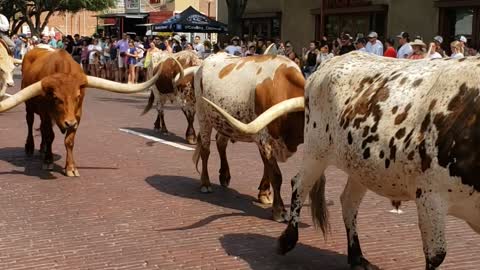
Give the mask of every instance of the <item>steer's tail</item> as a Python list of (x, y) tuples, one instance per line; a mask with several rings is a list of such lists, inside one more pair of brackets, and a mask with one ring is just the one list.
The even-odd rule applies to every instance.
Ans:
[(148, 103), (141, 115), (145, 115), (153, 106), (153, 105), (155, 98), (153, 91), (151, 91), (148, 101)]
[(200, 153), (202, 145), (201, 144), (201, 137), (199, 136), (197, 136), (197, 142), (195, 150), (192, 157), (192, 160), (195, 165), (197, 173), (201, 174), (200, 173), (200, 171), (198, 169), (198, 165), (200, 158)]
[(328, 218), (329, 218), (326, 200), (325, 197), (325, 190), (326, 180), (324, 174), (322, 174), (321, 178), (318, 180), (310, 191), (311, 207), (311, 213), (314, 224), (317, 228), (319, 227), (322, 231), (325, 238), (326, 238), (327, 233), (330, 229)]

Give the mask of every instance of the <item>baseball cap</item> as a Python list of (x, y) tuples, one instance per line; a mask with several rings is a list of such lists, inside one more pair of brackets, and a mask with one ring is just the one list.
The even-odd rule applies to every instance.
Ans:
[(436, 36), (432, 39), (435, 41), (436, 41), (441, 44), (442, 42), (443, 44), (443, 38), (440, 36)]
[(378, 36), (379, 35), (375, 32), (374, 31), (370, 32), (371, 33), (367, 36), (370, 38), (377, 38)]
[(352, 40), (353, 39), (348, 33), (344, 33), (341, 38), (343, 40)]
[(410, 37), (408, 33), (406, 32), (402, 32), (398, 35), (396, 36), (399, 38), (409, 38)]
[(459, 37), (459, 41), (466, 43), (467, 41), (466, 37), (462, 35), (462, 36)]

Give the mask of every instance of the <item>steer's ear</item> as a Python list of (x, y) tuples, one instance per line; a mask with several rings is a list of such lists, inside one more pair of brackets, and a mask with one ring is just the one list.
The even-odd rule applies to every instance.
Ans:
[(42, 95), (52, 95), (54, 91), (56, 85), (58, 85), (58, 83), (61, 83), (57, 80), (56, 80), (50, 76), (47, 76), (41, 80), (41, 82), (43, 93)]

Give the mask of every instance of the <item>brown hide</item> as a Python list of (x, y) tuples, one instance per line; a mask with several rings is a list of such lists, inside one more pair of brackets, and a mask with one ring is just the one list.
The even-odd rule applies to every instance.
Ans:
[[(283, 63), (275, 72), (273, 80), (270, 78), (265, 79), (263, 82), (257, 85), (255, 93), (255, 113), (259, 115), (274, 105), (290, 98), (300, 97), (304, 97), (304, 90), (305, 80), (301, 72), (293, 67), (288, 67)], [(304, 112), (295, 112), (283, 116), (277, 119), (267, 126), (270, 135), (276, 139), (282, 137), (287, 147), (290, 152), (295, 152), (299, 144), (303, 143), (304, 121)]]
[[(156, 82), (156, 86), (161, 94), (170, 94), (174, 92), (172, 81), (175, 77), (180, 71), (180, 69), (176, 63), (171, 59), (167, 59), (164, 63), (161, 74)], [(184, 69), (190, 67), (198, 65), (198, 58), (194, 52), (184, 51), (172, 55), (180, 62), (180, 63)], [(178, 86), (180, 88), (185, 85), (190, 81), (190, 85), (193, 85), (193, 76), (189, 76), (181, 80)], [(155, 72), (158, 67), (157, 65)]]
[(65, 128), (64, 121), (80, 120), (81, 114), (81, 110), (84, 94), (84, 88), (87, 83), (87, 79), (80, 65), (74, 61), (70, 54), (64, 50), (59, 50), (51, 51), (43, 49), (35, 49), (27, 53), (23, 61), (22, 70), (22, 88), (42, 80), (42, 85), (44, 93), (27, 101), (27, 105), (31, 108), (38, 114), (46, 114), (54, 120), (63, 132)]

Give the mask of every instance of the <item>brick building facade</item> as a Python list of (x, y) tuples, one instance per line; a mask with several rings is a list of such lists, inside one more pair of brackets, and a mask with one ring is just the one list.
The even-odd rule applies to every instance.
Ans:
[[(83, 11), (76, 13), (68, 13), (64, 14), (58, 13), (51, 16), (47, 25), (49, 30), (53, 28), (57, 32), (68, 35), (72, 35), (77, 33), (83, 36), (90, 36), (96, 32), (98, 26), (108, 25), (114, 23), (114, 20), (107, 18), (105, 19), (97, 17), (97, 15), (110, 13), (121, 14), (125, 12), (124, 0), (119, 0), (116, 7), (100, 12), (95, 12)], [(141, 13), (147, 13), (144, 23), (158, 23), (182, 11), (188, 7), (192, 6), (199, 11), (212, 17), (216, 17), (216, 0), (177, 0), (173, 1), (159, 0), (141, 0)], [(28, 31), (25, 23), (23, 32)], [(46, 15), (42, 15), (42, 21), (43, 21)]]

